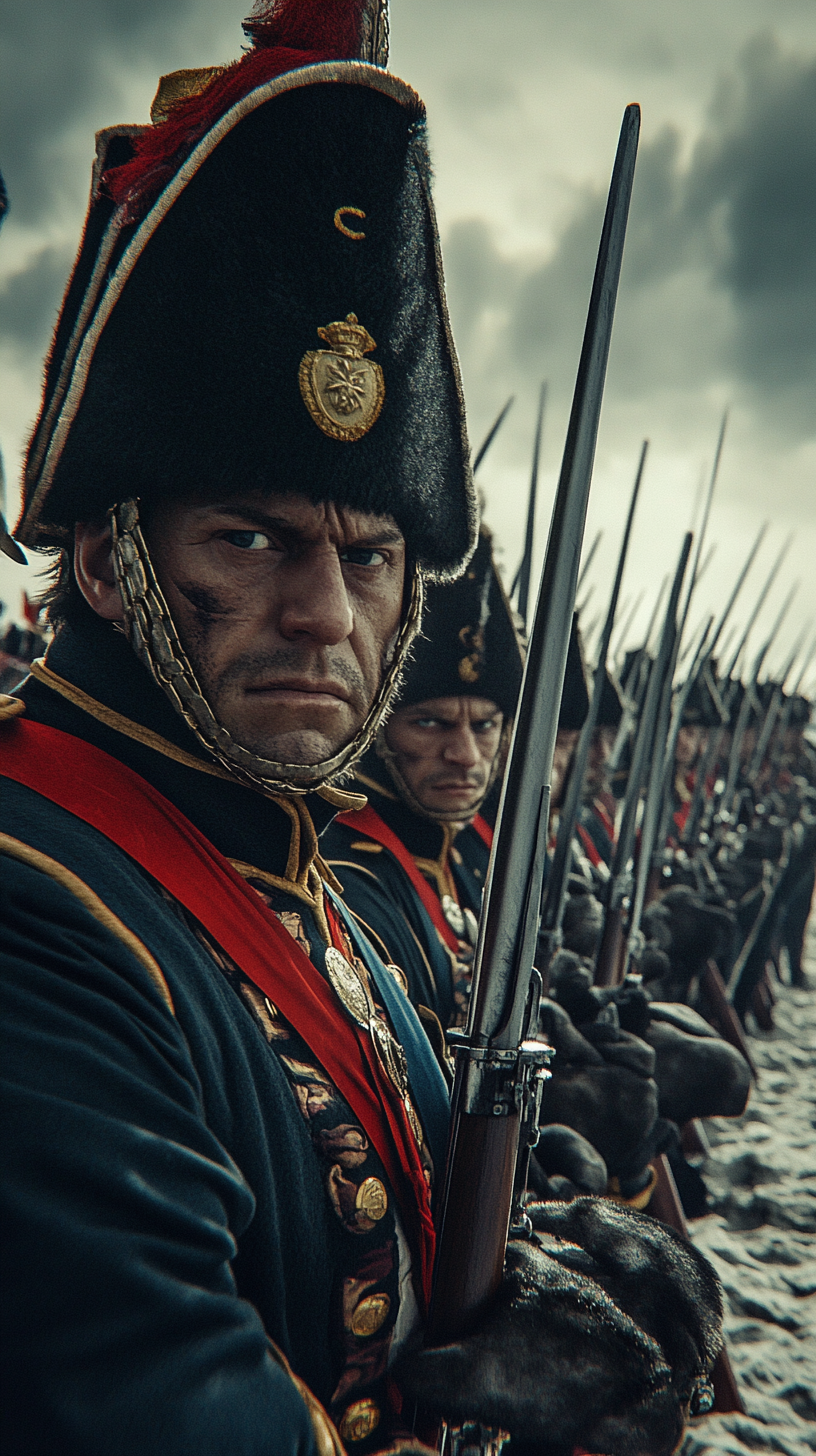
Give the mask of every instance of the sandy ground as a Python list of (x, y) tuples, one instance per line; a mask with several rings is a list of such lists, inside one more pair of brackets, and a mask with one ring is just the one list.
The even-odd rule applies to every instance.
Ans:
[(776, 1452), (791, 1456), (816, 1451), (816, 917), (811, 916), (806, 963), (809, 969), (810, 990), (781, 989), (775, 1012), (776, 1030), (750, 1038), (760, 1076), (741, 1119), (713, 1119), (704, 1124), (713, 1148), (702, 1169), (712, 1195), (712, 1213), (690, 1225), (694, 1241), (715, 1265), (725, 1290), (727, 1346), (748, 1414), (706, 1417), (694, 1422), (681, 1445), (681, 1456), (723, 1456), (727, 1453)]

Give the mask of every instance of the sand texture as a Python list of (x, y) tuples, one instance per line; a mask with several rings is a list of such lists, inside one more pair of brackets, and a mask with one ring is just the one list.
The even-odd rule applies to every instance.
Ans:
[(816, 916), (811, 921), (807, 950), (810, 990), (778, 989), (774, 1032), (750, 1037), (760, 1075), (743, 1118), (709, 1120), (705, 1125), (713, 1150), (701, 1167), (712, 1195), (712, 1213), (690, 1225), (694, 1241), (715, 1265), (725, 1290), (727, 1346), (748, 1414), (706, 1417), (693, 1422), (680, 1448), (681, 1456), (705, 1456), (710, 1453), (776, 1452), (794, 1456), (816, 1450)]

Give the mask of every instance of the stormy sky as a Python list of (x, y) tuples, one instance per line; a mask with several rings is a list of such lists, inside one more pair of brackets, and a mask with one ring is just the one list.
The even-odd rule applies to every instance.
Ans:
[[(521, 548), (536, 397), (542, 380), (549, 381), (536, 552), (542, 556), (580, 346), (605, 196), (623, 106), (636, 99), (643, 107), (643, 129), (587, 531), (605, 531), (592, 574), (596, 591), (584, 618), (589, 624), (608, 586), (640, 443), (648, 435), (651, 449), (624, 595), (645, 594), (631, 633), (646, 624), (656, 590), (696, 514), (725, 406), (730, 419), (709, 533), (717, 548), (693, 612), (719, 608), (762, 520), (772, 522), (755, 574), (757, 586), (788, 531), (796, 534), (788, 559), (755, 632), (758, 643), (794, 579), (802, 582), (782, 632), (777, 660), (816, 613), (816, 10), (809, 0), (514, 0), (392, 0), (392, 69), (416, 86), (428, 108), (449, 297), (475, 445), (508, 395), (517, 401), (480, 475), (487, 515), (511, 577)], [(82, 226), (95, 129), (121, 121), (146, 122), (158, 75), (180, 67), (213, 64), (238, 54), (245, 0), (3, 0), (0, 159), (12, 206), (0, 239), (0, 430), (13, 516), (21, 452), (37, 408), (41, 363)], [(2, 565), (0, 594), (16, 612), (18, 587), (35, 574)]]

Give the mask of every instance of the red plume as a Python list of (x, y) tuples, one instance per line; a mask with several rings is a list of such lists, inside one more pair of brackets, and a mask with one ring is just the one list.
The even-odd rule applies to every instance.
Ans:
[(203, 135), (239, 99), (272, 78), (301, 67), (326, 61), (359, 58), (364, 0), (258, 0), (253, 11), (242, 25), (254, 48), (224, 70), (203, 93), (179, 101), (164, 122), (145, 129), (135, 142), (135, 156), (131, 161), (104, 174), (105, 187), (117, 205), (124, 205), (128, 221), (139, 221)]

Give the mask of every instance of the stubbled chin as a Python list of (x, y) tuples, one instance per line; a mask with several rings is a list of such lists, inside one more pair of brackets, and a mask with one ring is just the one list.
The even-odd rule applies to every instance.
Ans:
[(301, 731), (270, 735), (253, 733), (230, 727), (225, 723), (234, 738), (241, 746), (260, 758), (281, 764), (304, 767), (318, 765), (333, 757), (352, 740), (353, 735), (334, 738), (312, 731)]

